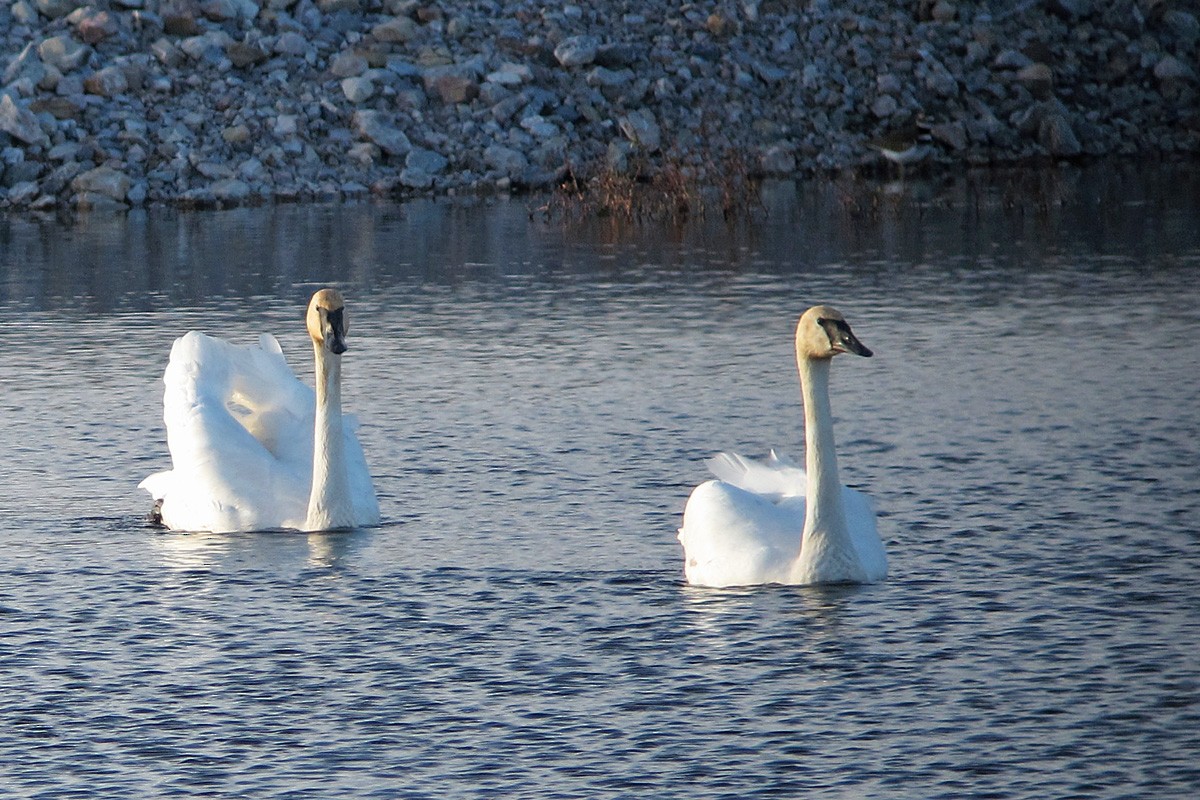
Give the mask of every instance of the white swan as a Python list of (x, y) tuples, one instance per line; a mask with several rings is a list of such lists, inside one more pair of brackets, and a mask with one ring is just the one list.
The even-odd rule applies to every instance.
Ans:
[(138, 484), (155, 498), (155, 517), (174, 530), (223, 532), (283, 528), (316, 531), (375, 525), (379, 520), (378, 504), (363, 452), (356, 438), (354, 417), (344, 417), (341, 408), (341, 356), (346, 350), (347, 323), (342, 296), (331, 288), (314, 293), (307, 310), (307, 327), (314, 346), (317, 393), (294, 377), (274, 336), (262, 334), (257, 346), (239, 346), (193, 331), (174, 341), (165, 375), (164, 416), (173, 469), (151, 475)]
[(679, 539), (684, 547), (686, 579), (693, 585), (721, 587), (772, 583), (802, 585), (840, 583), (868, 583), (882, 580), (887, 574), (886, 552), (876, 530), (874, 510), (866, 496), (839, 484), (828, 389), (829, 371), (833, 356), (847, 352), (868, 357), (873, 353), (859, 342), (840, 312), (826, 305), (807, 309), (796, 327), (796, 352), (804, 404), (807, 472), (773, 453), (765, 464), (724, 452), (708, 462), (716, 478), (696, 487), (686, 505)]

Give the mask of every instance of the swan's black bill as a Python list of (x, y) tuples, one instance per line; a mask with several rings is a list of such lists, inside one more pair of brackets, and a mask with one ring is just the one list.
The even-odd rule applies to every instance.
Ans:
[(864, 357), (873, 357), (873, 352), (859, 341), (846, 322), (841, 319), (823, 318), (818, 320), (824, 329), (835, 351), (852, 353)]

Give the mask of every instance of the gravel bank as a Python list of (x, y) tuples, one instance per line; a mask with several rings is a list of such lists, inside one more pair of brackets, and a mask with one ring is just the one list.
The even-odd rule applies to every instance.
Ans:
[(118, 207), (158, 202), (209, 205), (405, 194), (509, 191), (550, 186), (569, 168), (576, 176), (669, 163), (706, 182), (731, 154), (755, 174), (798, 176), (881, 162), (871, 143), (896, 149), (915, 143), (913, 157), (934, 164), (988, 164), (1032, 159), (1200, 153), (1197, 65), (1200, 17), (1195, 3), (1158, 0), (1030, 0), (1008, 3), (879, 0), (687, 3), (637, 0), (560, 5), (506, 0), (262, 0), (0, 0), (0, 208)]

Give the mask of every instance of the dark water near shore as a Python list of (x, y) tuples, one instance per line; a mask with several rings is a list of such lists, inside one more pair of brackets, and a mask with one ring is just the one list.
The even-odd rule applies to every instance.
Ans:
[[(547, 221), (524, 202), (296, 207), (187, 214), (163, 211), (70, 220), (0, 216), (0, 447), (0, 797), (742, 798), (747, 797), (1195, 797), (1200, 776), (1200, 172), (1177, 168), (1118, 168), (941, 185), (773, 187), (754, 219), (681, 228)], [(192, 327), (244, 342), (272, 330), (298, 373), (311, 380), (301, 310), (314, 286), (338, 284), (351, 304), (345, 404), (358, 413), (385, 520), (381, 528), (340, 534), (177, 535), (148, 528), (139, 479), (167, 465), (159, 382), (172, 339)], [(760, 456), (773, 446), (801, 456), (801, 415), (789, 335), (796, 316), (815, 301), (839, 305), (876, 357), (836, 363), (832, 389), (843, 478), (875, 498), (893, 569), (887, 583), (862, 588), (699, 590), (684, 586), (675, 526), (707, 455), (724, 448)]]

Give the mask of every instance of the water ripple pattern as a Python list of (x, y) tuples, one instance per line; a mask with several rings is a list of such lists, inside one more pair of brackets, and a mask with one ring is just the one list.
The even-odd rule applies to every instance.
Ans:
[[(837, 228), (838, 205), (777, 210), (755, 230), (722, 238), (558, 230), (507, 207), (241, 211), (228, 215), (132, 218), (114, 229), (72, 231), (100, 251), (145, 248), (147, 229), (173, 243), (194, 289), (154, 290), (159, 268), (134, 259), (123, 289), (95, 282), (86, 262), (61, 263), (61, 240), (12, 227), (2, 281), (8, 325), (0, 329), (0, 439), (6, 455), (0, 503), (0, 797), (508, 798), (546, 800), (613, 798), (1195, 798), (1200, 785), (1200, 480), (1200, 294), (1193, 204), (1051, 205), (1050, 218), (1016, 218), (1003, 203), (972, 220), (933, 205)], [(270, 329), (308, 381), (301, 307), (314, 282), (338, 281), (355, 307), (344, 403), (359, 415), (386, 522), (377, 529), (327, 534), (184, 535), (148, 528), (137, 480), (167, 463), (158, 383), (172, 338), (192, 326), (242, 340)], [(831, 384), (844, 479), (875, 497), (893, 568), (887, 582), (869, 587), (702, 590), (685, 586), (676, 531), (683, 503), (713, 450), (802, 452), (801, 412), (788, 330), (803, 307), (819, 300), (839, 305), (877, 357), (838, 364)], [(229, 252), (192, 247), (228, 223), (313, 252), (286, 274), (269, 265), (229, 283)], [(338, 267), (304, 239), (334, 234), (347, 239)], [(457, 245), (447, 230), (489, 232)]]

